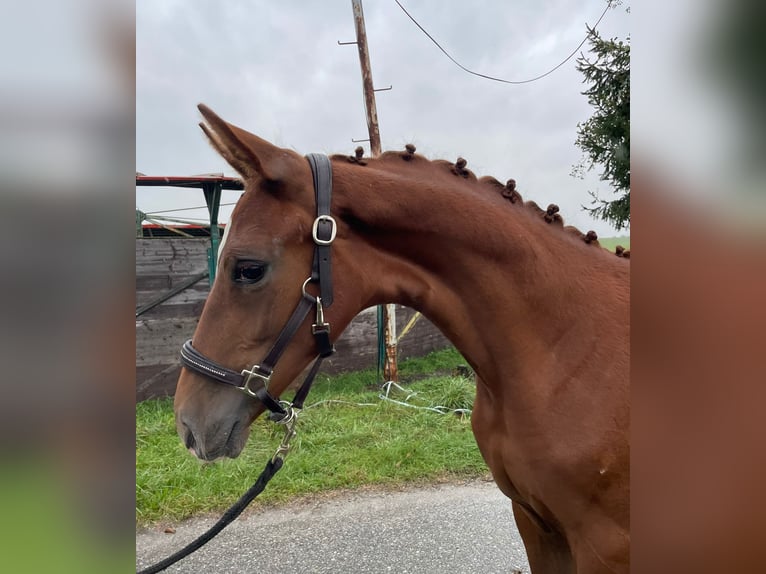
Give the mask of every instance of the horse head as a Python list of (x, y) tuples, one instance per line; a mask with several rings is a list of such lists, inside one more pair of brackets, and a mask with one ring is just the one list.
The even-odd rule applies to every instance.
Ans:
[[(188, 350), (186, 368), (206, 359), (235, 373), (249, 369), (269, 353), (289, 321), (298, 322), (290, 339), (279, 352), (278, 368), (256, 382), (260, 387), (268, 386), (268, 396), (276, 401), (317, 354), (312, 327), (313, 311), (323, 312), (325, 321), (332, 326), (332, 338), (336, 337), (360, 309), (343, 298), (345, 284), (355, 281), (356, 270), (342, 255), (334, 256), (332, 274), (337, 278), (334, 287), (335, 302), (332, 308), (316, 306), (319, 286), (312, 276), (316, 244), (317, 203), (311, 166), (307, 158), (287, 149), (283, 149), (224, 121), (203, 104), (198, 107), (206, 121), (200, 125), (214, 147), (242, 176), (246, 190), (233, 212), (218, 255), (218, 272)], [(192, 453), (204, 460), (238, 456), (245, 444), (251, 423), (264, 411), (264, 402), (254, 399), (254, 387), (245, 392), (236, 386), (224, 384), (194, 369), (183, 368), (178, 382), (175, 398), (176, 426), (181, 439)], [(332, 225), (333, 240), (337, 231), (337, 244), (343, 244), (346, 236), (329, 217), (319, 223)], [(295, 320), (296, 304), (310, 301), (311, 312)]]

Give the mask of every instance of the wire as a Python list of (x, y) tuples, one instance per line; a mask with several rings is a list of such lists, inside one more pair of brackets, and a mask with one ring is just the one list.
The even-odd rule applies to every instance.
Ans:
[[(394, 0), (401, 9), (420, 30), (456, 65), (466, 72), (479, 77), (486, 79), (504, 83), (517, 85), (533, 82), (548, 76), (562, 66), (574, 56), (586, 42), (590, 35), (586, 35), (582, 42), (561, 62), (553, 68), (546, 72), (538, 76), (529, 79), (518, 81), (514, 81), (498, 78), (475, 72), (467, 68), (454, 59), (410, 14), (402, 5), (398, 0)], [(596, 23), (592, 28), (594, 31), (600, 23), (607, 11), (612, 5), (612, 0), (610, 0)]]
[[(179, 208), (163, 210), (153, 211), (150, 214), (172, 213), (171, 212), (191, 210), (200, 209), (207, 209), (207, 206), (199, 206), (197, 207), (193, 207)], [(229, 206), (236, 205), (236, 201), (232, 203), (221, 203), (220, 206)]]
[(154, 213), (145, 213), (144, 215), (146, 220), (155, 219), (160, 219), (164, 221), (168, 221), (176, 223), (192, 225), (197, 225), (200, 223), (209, 223), (209, 219), (193, 218), (180, 219), (161, 215), (156, 217), (155, 218)]

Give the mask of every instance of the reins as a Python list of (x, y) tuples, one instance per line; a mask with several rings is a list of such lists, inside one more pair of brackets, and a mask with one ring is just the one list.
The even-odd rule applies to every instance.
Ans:
[[(322, 154), (310, 154), (306, 156), (311, 168), (316, 199), (317, 214), (312, 227), (312, 236), (315, 246), (311, 274), (303, 283), (301, 299), (264, 359), (250, 368), (237, 372), (210, 360), (192, 346), (190, 339), (182, 345), (180, 359), (184, 366), (216, 381), (234, 386), (249, 396), (261, 401), (270, 412), (269, 419), (285, 428), (285, 434), (278, 448), (253, 485), (211, 528), (185, 547), (167, 558), (136, 574), (154, 574), (162, 571), (199, 549), (239, 516), (250, 503), (263, 491), (270, 480), (281, 468), (290, 448), (290, 441), (295, 435), (298, 416), (324, 358), (333, 354), (335, 350), (330, 339), (330, 324), (324, 320), (324, 310), (333, 303), (331, 245), (336, 237), (337, 225), (330, 213), (332, 192), (332, 173), (330, 159)], [(315, 321), (311, 327), (316, 345), (317, 356), (309, 372), (291, 402), (281, 401), (269, 393), (268, 386), (277, 363), (313, 308), (315, 312)], [(317, 285), (319, 295), (314, 296), (307, 292), (309, 282)]]

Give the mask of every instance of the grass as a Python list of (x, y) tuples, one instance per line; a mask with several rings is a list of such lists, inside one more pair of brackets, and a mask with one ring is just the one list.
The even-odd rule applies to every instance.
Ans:
[[(412, 408), (377, 398), (380, 392), (375, 370), (329, 377), (319, 375), (298, 424), (298, 435), (283, 468), (255, 502), (253, 506), (278, 504), (303, 496), (368, 485), (399, 487), (404, 484), (483, 476), (488, 472), (473, 438), (469, 417)], [(250, 487), (281, 439), (281, 428), (261, 417), (254, 423), (250, 440), (239, 458), (209, 464), (201, 463), (186, 451), (176, 434), (171, 399), (140, 402), (136, 408), (136, 522), (140, 526), (179, 520), (203, 513), (223, 511)], [(404, 389), (391, 388), (390, 398), (419, 406), (471, 409), (475, 387), (473, 381), (450, 374), (464, 360), (453, 348), (401, 362), (399, 370)]]
[(599, 237), (598, 241), (601, 246), (609, 251), (614, 252), (616, 246), (620, 245), (626, 249), (630, 249), (630, 236), (621, 236), (619, 237), (613, 237), (603, 238)]

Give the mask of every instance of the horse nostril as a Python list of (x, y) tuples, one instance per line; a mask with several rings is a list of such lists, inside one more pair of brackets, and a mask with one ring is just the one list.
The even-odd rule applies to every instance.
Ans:
[(184, 432), (185, 436), (184, 442), (187, 449), (192, 449), (195, 447), (196, 443), (193, 433), (185, 423), (183, 423)]

